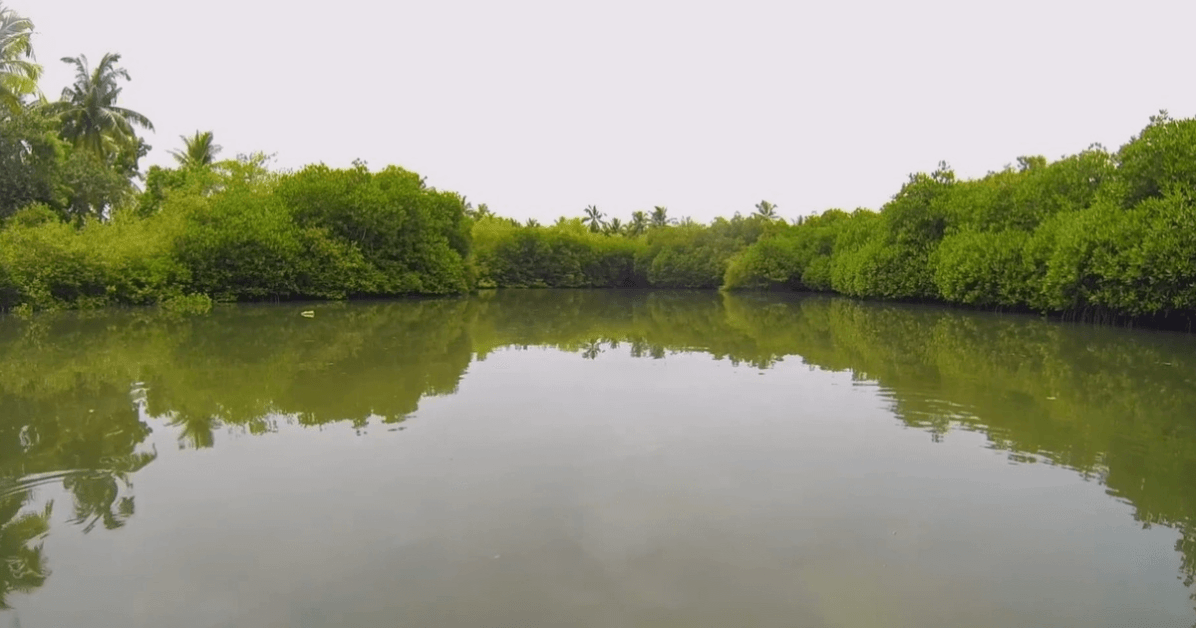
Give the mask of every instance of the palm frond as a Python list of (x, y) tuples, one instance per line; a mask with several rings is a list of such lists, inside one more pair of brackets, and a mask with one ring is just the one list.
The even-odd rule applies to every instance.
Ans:
[(147, 130), (154, 130), (154, 126), (150, 120), (144, 115), (129, 109), (118, 107), (111, 107), (110, 110), (116, 112), (120, 115), (128, 122), (141, 127)]

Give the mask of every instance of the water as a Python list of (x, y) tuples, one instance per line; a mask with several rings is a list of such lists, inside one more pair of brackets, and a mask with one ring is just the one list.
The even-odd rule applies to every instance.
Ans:
[(1055, 324), (1033, 318), (795, 296), (726, 296), (710, 293), (531, 291), (446, 300), (228, 307), (196, 319), (129, 310), (0, 320), (0, 596), (0, 626), (43, 627), (585, 626), (986, 627), (1192, 627), (1196, 556), (1196, 336)]

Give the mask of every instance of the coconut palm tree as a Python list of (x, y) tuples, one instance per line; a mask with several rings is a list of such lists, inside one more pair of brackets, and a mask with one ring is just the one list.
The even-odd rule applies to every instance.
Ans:
[(633, 236), (637, 236), (645, 232), (649, 226), (649, 220), (646, 212), (642, 211), (633, 212), (631, 221), (627, 226), (627, 233)]
[(541, 226), (540, 222), (536, 219), (532, 218), (528, 218), (525, 224), (529, 228), (535, 228)]
[(181, 167), (209, 166), (213, 163), (216, 155), (223, 150), (221, 146), (214, 144), (212, 131), (201, 132), (197, 131), (192, 137), (180, 136), (184, 143), (184, 150), (171, 150), (170, 153)]
[(667, 212), (667, 208), (662, 206), (655, 206), (652, 212), (650, 222), (651, 226), (656, 227), (663, 227), (674, 223), (676, 221), (668, 217)]
[(489, 209), (487, 204), (481, 202), (476, 209), (469, 205), (466, 206), (465, 213), (476, 221), (494, 217), (494, 213)]
[(63, 90), (61, 100), (47, 105), (48, 112), (61, 118), (63, 138), (80, 148), (86, 149), (105, 159), (111, 159), (122, 149), (138, 142), (134, 127), (153, 130), (153, 125), (144, 115), (115, 105), (123, 88), (118, 83), (118, 79), (130, 80), (128, 72), (119, 66), (120, 54), (107, 53), (92, 70), (85, 56), (63, 58), (62, 62), (75, 65), (76, 77), (74, 85)]
[(624, 231), (624, 225), (620, 219), (616, 217), (611, 219), (605, 226), (605, 233), (609, 235), (621, 235)]
[(37, 81), (41, 74), (41, 66), (33, 62), (33, 53), (30, 40), (33, 28), (32, 22), (0, 4), (0, 105), (15, 113), (21, 109), (24, 96), (37, 93)]
[(585, 217), (583, 218), (583, 222), (588, 224), (591, 232), (600, 232), (605, 224), (603, 220), (604, 214), (598, 210), (596, 206), (592, 205), (585, 208)]
[(770, 221), (778, 219), (778, 215), (776, 211), (776, 205), (773, 204), (766, 200), (762, 200), (761, 202), (755, 205), (756, 210), (753, 215)]

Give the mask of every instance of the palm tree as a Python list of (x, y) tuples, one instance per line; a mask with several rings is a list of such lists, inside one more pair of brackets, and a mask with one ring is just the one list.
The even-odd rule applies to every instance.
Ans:
[(776, 220), (778, 216), (776, 209), (777, 206), (766, 200), (762, 200), (761, 202), (755, 205), (756, 210), (754, 215), (769, 221)]
[(526, 222), (526, 226), (529, 228), (534, 228), (542, 226), (539, 221), (533, 218), (529, 218)]
[(130, 80), (128, 72), (118, 66), (120, 54), (108, 53), (94, 69), (90, 69), (86, 56), (62, 58), (63, 63), (73, 64), (77, 72), (74, 85), (63, 90), (61, 100), (47, 105), (49, 112), (60, 117), (64, 139), (105, 159), (111, 158), (122, 149), (138, 142), (134, 127), (153, 130), (153, 124), (140, 113), (115, 105), (122, 90), (117, 79)]
[(674, 223), (675, 219), (670, 219), (667, 214), (667, 208), (662, 206), (655, 206), (652, 212), (650, 222), (652, 227), (663, 227)]
[(215, 155), (222, 151), (222, 147), (214, 144), (214, 140), (212, 131), (201, 132), (197, 131), (192, 137), (180, 136), (184, 143), (184, 149), (169, 151), (181, 167), (210, 166), (214, 161)]
[(648, 229), (649, 221), (647, 214), (643, 211), (634, 211), (631, 220), (627, 227), (628, 235), (637, 236), (643, 233)]
[(624, 227), (620, 219), (616, 217), (611, 219), (606, 226), (606, 233), (609, 235), (618, 235), (623, 233)]
[(33, 28), (31, 21), (0, 5), (0, 104), (14, 113), (21, 109), (23, 97), (37, 92), (37, 82), (42, 70), (41, 66), (33, 62), (33, 53), (30, 39)]
[(494, 213), (489, 209), (487, 204), (482, 203), (477, 206), (476, 210), (469, 205), (466, 206), (466, 214), (472, 217), (476, 221), (494, 217)]
[(598, 210), (596, 206), (592, 205), (585, 208), (585, 218), (583, 218), (583, 222), (588, 224), (591, 232), (600, 232), (605, 224), (603, 220), (604, 214)]

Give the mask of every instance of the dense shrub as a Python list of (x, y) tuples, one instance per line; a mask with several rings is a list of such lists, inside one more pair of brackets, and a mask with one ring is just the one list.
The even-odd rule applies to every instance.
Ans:
[(643, 246), (641, 241), (590, 231), (578, 220), (563, 220), (552, 226), (521, 225), (505, 219), (487, 217), (478, 221), (472, 229), (479, 287), (626, 287), (644, 284), (642, 277), (636, 274), (635, 264), (636, 254)]
[[(959, 181), (943, 166), (930, 175), (916, 174), (879, 213), (857, 211), (849, 216), (837, 216), (830, 229), (819, 216), (772, 239), (763, 239), (737, 256), (725, 275), (726, 288), (788, 288), (802, 290), (832, 290), (855, 297), (930, 300), (969, 305), (1100, 316), (1196, 316), (1196, 120), (1172, 120), (1163, 113), (1113, 156), (1098, 146), (1051, 163), (1041, 157), (1021, 157), (1017, 165), (975, 180)], [(828, 256), (826, 244), (835, 233)]]
[(948, 236), (941, 243), (933, 261), (934, 279), (940, 296), (947, 301), (978, 306), (1016, 306), (1021, 304), (1022, 288), (1026, 282), (1023, 251), (1030, 236), (1028, 232), (1012, 229), (998, 231), (961, 231)]
[(1129, 208), (1146, 199), (1162, 197), (1171, 193), (1191, 192), (1196, 189), (1196, 119), (1174, 120), (1164, 112), (1151, 117), (1150, 124), (1138, 135), (1120, 149), (1116, 157), (1117, 165), (1116, 179), (1119, 186), (1122, 207)]
[(465, 262), (470, 246), (470, 226), (465, 214), (462, 199), (455, 194), (428, 189), (417, 174), (393, 166), (373, 174), (360, 165), (348, 170), (335, 170), (319, 164), (282, 178), (277, 187), (276, 196), (296, 223), (324, 230), (333, 237), (354, 247), (370, 267), (369, 281), (353, 290), (379, 294), (399, 294), (410, 293), (443, 294), (464, 292), (469, 288)]
[(469, 250), (469, 223), (459, 196), (426, 188), (417, 176), (394, 167), (375, 174), (359, 167), (344, 171), (315, 166), (293, 175), (280, 176), (267, 170), (261, 155), (200, 168), (153, 169), (141, 197), (124, 206), (109, 207), (107, 220), (83, 217), (71, 224), (63, 220), (69, 213), (38, 202), (8, 216), (0, 233), (0, 309), (26, 305), (37, 309), (174, 302), (187, 295), (203, 295), (223, 301), (299, 298), (338, 298), (366, 294), (446, 294), (463, 292), (471, 286), (466, 261)]

